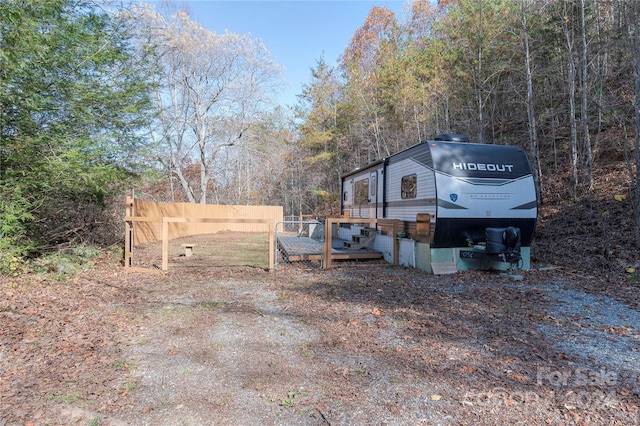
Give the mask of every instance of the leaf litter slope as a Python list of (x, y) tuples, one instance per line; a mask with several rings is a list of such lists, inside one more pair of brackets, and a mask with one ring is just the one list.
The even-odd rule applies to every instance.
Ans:
[(270, 273), (254, 268), (182, 270), (164, 275), (124, 273), (110, 260), (68, 282), (2, 278), (0, 377), (0, 424), (198, 424), (636, 424), (640, 396), (638, 354), (640, 339), (637, 292), (632, 284), (619, 286), (619, 292), (594, 285), (594, 280), (555, 271), (529, 271), (521, 283), (487, 272), (467, 272), (437, 278), (415, 270), (373, 264), (343, 264), (330, 272), (293, 267)]

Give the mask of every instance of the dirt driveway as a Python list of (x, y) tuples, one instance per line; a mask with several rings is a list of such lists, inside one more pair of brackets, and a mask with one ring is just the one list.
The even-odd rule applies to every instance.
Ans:
[(419, 271), (380, 264), (346, 264), (328, 271), (293, 266), (270, 273), (256, 267), (171, 272), (165, 275), (127, 273), (107, 258), (97, 268), (65, 282), (38, 277), (20, 280), (3, 277), (0, 281), (1, 300), (0, 309), (0, 425), (277, 425), (375, 425), (634, 424), (640, 423), (640, 310), (637, 284), (629, 282), (614, 284), (555, 270), (525, 272), (524, 281), (514, 281), (489, 272), (469, 272), (437, 277)]

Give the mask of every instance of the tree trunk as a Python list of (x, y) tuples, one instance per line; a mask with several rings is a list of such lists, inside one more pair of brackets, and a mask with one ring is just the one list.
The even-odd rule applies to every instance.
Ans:
[(593, 187), (593, 166), (592, 149), (589, 130), (588, 107), (589, 92), (588, 75), (588, 63), (587, 40), (586, 31), (585, 8), (585, 0), (581, 0), (580, 6), (581, 18), (581, 31), (582, 53), (582, 107), (581, 116), (584, 145), (586, 153), (587, 179), (587, 186), (590, 191)]
[[(478, 143), (484, 143), (484, 127), (483, 104), (483, 96), (482, 92), (483, 84), (483, 77), (482, 75), (483, 71), (482, 67), (483, 63), (483, 51), (482, 42), (478, 43), (477, 60), (478, 63), (477, 68), (477, 86), (476, 90), (478, 114)], [(479, 27), (477, 36), (478, 38), (482, 37), (483, 31), (482, 13), (483, 9), (483, 5), (482, 2), (479, 6)]]
[(521, 20), (523, 36), (523, 43), (525, 62), (526, 81), (527, 89), (527, 105), (528, 125), (530, 144), (530, 149), (533, 165), (535, 179), (537, 183), (536, 187), (538, 192), (538, 199), (542, 191), (542, 172), (540, 166), (540, 161), (537, 134), (537, 128), (536, 117), (534, 107), (530, 49), (529, 48), (529, 41), (526, 12), (525, 0), (521, 0)]
[(635, 69), (634, 101), (635, 119), (634, 145), (635, 179), (631, 181), (633, 199), (632, 203), (634, 214), (635, 223), (634, 232), (636, 245), (640, 247), (640, 185), (638, 184), (640, 181), (640, 33), (639, 22), (640, 16), (638, 8), (638, 0), (634, 0), (633, 7), (633, 18), (634, 22), (633, 45), (635, 49), (634, 61)]
[(571, 179), (570, 196), (577, 197), (578, 172), (577, 171), (578, 164), (577, 145), (577, 134), (576, 111), (576, 67), (573, 46), (573, 41), (569, 27), (569, 20), (565, 5), (565, 12), (561, 18), (562, 26), (567, 48), (567, 55), (568, 69), (567, 74), (569, 113), (570, 137), (570, 157)]

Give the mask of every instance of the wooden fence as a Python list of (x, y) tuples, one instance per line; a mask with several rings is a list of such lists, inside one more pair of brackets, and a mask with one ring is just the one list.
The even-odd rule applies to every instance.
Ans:
[(133, 247), (140, 244), (162, 241), (162, 271), (168, 271), (168, 250), (169, 240), (186, 236), (223, 231), (262, 232), (269, 232), (269, 270), (273, 269), (275, 241), (275, 224), (283, 220), (283, 208), (279, 206), (241, 206), (205, 205), (186, 203), (157, 203), (138, 200), (128, 195), (126, 202), (125, 225), (125, 269), (149, 272), (158, 272), (149, 268), (135, 268), (132, 263)]

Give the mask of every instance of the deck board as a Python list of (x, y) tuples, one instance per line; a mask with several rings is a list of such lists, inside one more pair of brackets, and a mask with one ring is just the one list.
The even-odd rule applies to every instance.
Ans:
[[(323, 241), (318, 240), (307, 237), (293, 236), (277, 236), (278, 244), (283, 253), (289, 261), (316, 260), (322, 260)], [(378, 259), (383, 257), (381, 252), (370, 250), (351, 250), (343, 247), (343, 240), (339, 239), (332, 239), (332, 258), (340, 260), (359, 259)]]

